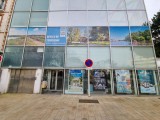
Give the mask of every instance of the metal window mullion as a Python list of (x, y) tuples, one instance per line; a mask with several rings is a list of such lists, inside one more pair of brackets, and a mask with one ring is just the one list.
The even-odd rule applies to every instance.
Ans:
[(33, 4), (33, 2), (35, 0), (32, 0), (31, 5), (31, 7), (29, 13), (28, 25), (27, 28), (26, 35), (25, 39), (24, 44), (22, 55), (21, 65), (20, 68), (22, 68), (23, 64), (24, 55), (25, 51), (26, 44), (28, 33), (29, 23), (30, 25), (31, 14), (32, 10), (31, 12)]

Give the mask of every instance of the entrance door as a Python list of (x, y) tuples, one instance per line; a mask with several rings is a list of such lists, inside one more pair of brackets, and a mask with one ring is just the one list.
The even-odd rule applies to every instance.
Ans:
[(62, 91), (63, 90), (63, 86), (64, 72), (63, 70), (45, 70), (45, 75), (47, 78), (48, 85), (47, 89), (50, 91)]

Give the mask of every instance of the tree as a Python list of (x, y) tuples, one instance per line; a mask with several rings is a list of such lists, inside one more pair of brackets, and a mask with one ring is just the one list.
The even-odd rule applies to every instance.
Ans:
[(158, 57), (160, 57), (160, 10), (159, 13), (158, 11), (156, 15), (154, 15), (154, 18), (153, 16), (151, 26), (152, 38), (153, 36), (154, 44), (157, 58)]

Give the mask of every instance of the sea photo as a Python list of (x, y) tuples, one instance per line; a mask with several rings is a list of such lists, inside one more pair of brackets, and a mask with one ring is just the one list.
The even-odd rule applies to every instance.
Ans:
[(110, 44), (109, 39), (109, 32), (108, 27), (99, 27), (95, 26), (97, 27), (91, 27), (87, 28), (89, 29), (89, 44), (93, 46), (102, 45), (109, 45)]
[(70, 45), (87, 45), (87, 35), (88, 37), (87, 32), (87, 27), (69, 27), (67, 30), (67, 44)]
[(35, 27), (37, 28), (31, 27), (29, 28), (28, 29), (28, 33), (27, 38), (26, 45), (31, 46), (44, 46), (45, 42), (45, 40), (46, 28), (39, 28)]
[(132, 43), (134, 45), (152, 45), (151, 35), (149, 29), (149, 27), (147, 26), (132, 26), (130, 27), (131, 31)]
[(111, 45), (114, 46), (126, 46), (131, 45), (131, 41), (129, 31), (129, 27), (126, 26), (118, 27), (111, 26), (110, 29), (110, 37)]

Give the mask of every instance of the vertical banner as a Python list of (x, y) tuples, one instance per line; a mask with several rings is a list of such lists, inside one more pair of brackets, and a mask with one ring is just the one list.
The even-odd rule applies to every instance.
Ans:
[(130, 74), (129, 70), (115, 70), (116, 77), (117, 89), (117, 93), (132, 93), (131, 85), (131, 81)]
[(156, 93), (155, 84), (154, 80), (153, 71), (151, 70), (138, 70), (137, 73), (138, 71), (138, 76), (140, 84), (140, 92), (143, 93)]
[(69, 73), (69, 83), (68, 88), (69, 86), (68, 91), (69, 93), (78, 94), (83, 94), (83, 75), (82, 70), (70, 70)]
[(48, 27), (47, 32), (46, 42), (46, 46), (65, 46), (66, 44), (66, 28), (62, 27)]

